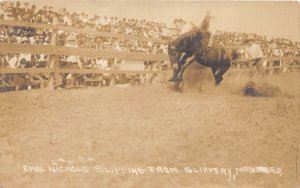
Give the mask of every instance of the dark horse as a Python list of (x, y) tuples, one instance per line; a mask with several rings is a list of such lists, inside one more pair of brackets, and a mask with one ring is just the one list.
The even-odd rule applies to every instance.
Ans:
[[(223, 75), (230, 67), (233, 59), (237, 58), (237, 54), (235, 50), (231, 51), (220, 45), (214, 42), (209, 51), (203, 54), (203, 50), (204, 50), (210, 36), (209, 33), (198, 30), (180, 37), (174, 41), (170, 42), (169, 47), (169, 53), (171, 65), (173, 69), (173, 77), (171, 81), (175, 81), (177, 90), (179, 85), (182, 81), (182, 77), (184, 72), (187, 67), (195, 61), (198, 63), (211, 68), (213, 75), (215, 79), (215, 84), (218, 85), (223, 79)], [(175, 63), (177, 63), (179, 67), (173, 68)]]
[[(185, 63), (187, 59), (187, 58), (191, 57), (194, 53), (199, 52), (203, 49), (204, 45), (205, 38), (209, 37), (209, 33), (201, 31), (200, 29), (197, 29), (180, 36), (168, 44), (168, 52), (170, 60), (171, 66), (174, 71), (172, 79), (169, 81), (173, 81), (176, 82), (177, 80), (177, 76), (181, 69), (181, 68)], [(177, 65), (177, 67), (174, 66)]]

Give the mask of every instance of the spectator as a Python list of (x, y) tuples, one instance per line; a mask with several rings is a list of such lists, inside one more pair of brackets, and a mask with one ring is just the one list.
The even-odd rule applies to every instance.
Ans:
[[(77, 56), (71, 55), (72, 56), (68, 56), (66, 59), (66, 63), (67, 62), (71, 64), (77, 64), (79, 68), (82, 68), (82, 64), (80, 59), (79, 56)], [(78, 48), (77, 40), (75, 35), (72, 35), (68, 36), (66, 45), (64, 46), (69, 47)]]
[(263, 75), (264, 75), (264, 71), (262, 65), (261, 58), (263, 57), (263, 53), (260, 47), (256, 42), (255, 44), (255, 40), (253, 37), (249, 37), (249, 38), (245, 40), (246, 47), (245, 49), (246, 53), (246, 57), (249, 61), (249, 65), (250, 75), (252, 77), (254, 73), (254, 67), (256, 67), (259, 72)]
[(15, 54), (11, 55), (6, 55), (6, 61), (7, 61), (10, 68), (13, 69), (14, 69), (20, 66), (20, 59), (21, 61), (20, 56), (20, 54)]

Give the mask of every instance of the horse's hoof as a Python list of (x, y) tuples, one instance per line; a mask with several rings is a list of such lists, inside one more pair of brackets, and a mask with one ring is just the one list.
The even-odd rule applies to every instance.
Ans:
[(222, 77), (221, 77), (217, 79), (215, 84), (216, 86), (220, 84), (223, 79)]
[(175, 90), (181, 92), (183, 92), (183, 86), (184, 86), (183, 82), (177, 82), (175, 86)]

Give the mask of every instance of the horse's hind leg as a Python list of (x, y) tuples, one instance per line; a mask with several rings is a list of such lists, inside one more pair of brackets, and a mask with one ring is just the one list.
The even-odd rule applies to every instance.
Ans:
[(221, 83), (223, 79), (222, 75), (219, 74), (215, 76), (215, 84), (216, 86), (220, 84)]
[(225, 60), (222, 67), (222, 75), (227, 72), (227, 71), (231, 66), (231, 61), (229, 60)]
[(229, 60), (225, 60), (222, 65), (223, 65), (220, 72), (220, 75), (223, 81), (223, 77), (222, 76), (228, 71), (231, 66), (231, 61)]
[(219, 71), (217, 67), (213, 66), (211, 68), (215, 81), (215, 85), (219, 85), (219, 83), (223, 80), (222, 76), (221, 71)]
[(228, 61), (226, 60), (222, 62), (221, 61), (221, 65), (220, 68), (218, 68), (214, 67), (213, 73), (215, 78), (215, 84), (218, 85), (222, 82), (223, 78), (223, 76), (231, 66), (231, 62), (229, 59)]

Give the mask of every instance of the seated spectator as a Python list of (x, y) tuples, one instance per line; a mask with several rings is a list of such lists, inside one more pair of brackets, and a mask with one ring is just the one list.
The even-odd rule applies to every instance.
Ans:
[[(79, 68), (82, 68), (81, 60), (80, 60), (79, 56), (71, 55), (70, 57), (69, 55), (66, 59), (66, 62), (72, 64), (77, 64)], [(68, 35), (67, 41), (65, 45), (65, 47), (71, 47), (78, 48), (77, 40), (75, 35), (70, 35), (69, 37)]]
[(6, 56), (6, 62), (8, 63), (9, 67), (9, 68), (14, 69), (19, 67), (20, 65), (20, 59), (21, 61), (20, 56), (20, 54), (9, 54), (7, 55)]
[(109, 66), (108, 65), (108, 61), (106, 59), (102, 58), (97, 58), (96, 61), (96, 68), (98, 68), (102, 70), (108, 70)]

